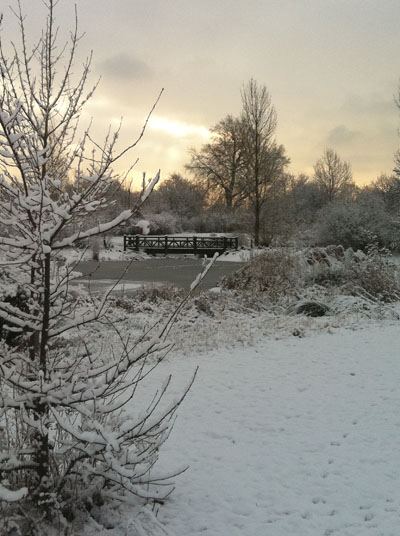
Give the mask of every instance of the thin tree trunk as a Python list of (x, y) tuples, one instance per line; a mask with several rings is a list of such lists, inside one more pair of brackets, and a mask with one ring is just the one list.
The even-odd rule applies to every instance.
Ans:
[[(40, 376), (43, 381), (46, 379), (48, 366), (47, 360), (48, 350), (50, 310), (50, 279), (51, 263), (50, 254), (46, 253), (43, 265), (43, 284), (44, 288), (43, 303), (43, 312), (39, 356), (39, 364)], [(50, 463), (49, 440), (48, 431), (45, 425), (37, 434), (35, 449), (35, 460), (37, 464), (37, 470), (39, 489), (42, 494), (45, 490), (43, 489), (44, 479), (49, 475)], [(46, 420), (48, 413), (48, 405), (37, 400), (35, 411), (36, 419), (40, 421)]]
[(260, 208), (261, 210), (260, 204), (258, 200), (256, 200), (255, 207), (254, 216), (255, 214), (254, 231), (254, 236), (255, 246), (258, 247), (260, 243)]
[(226, 208), (230, 211), (232, 210), (233, 204), (233, 196), (231, 191), (227, 190), (225, 190), (225, 198)]

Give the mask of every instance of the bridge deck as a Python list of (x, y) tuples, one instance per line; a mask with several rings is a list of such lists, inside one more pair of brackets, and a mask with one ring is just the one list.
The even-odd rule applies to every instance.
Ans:
[(213, 255), (215, 252), (222, 253), (230, 249), (238, 250), (238, 237), (212, 236), (175, 236), (135, 235), (124, 235), (124, 251), (131, 249), (135, 251), (143, 250), (146, 252), (155, 254), (160, 253), (166, 254), (171, 253), (187, 254), (188, 253), (203, 255)]

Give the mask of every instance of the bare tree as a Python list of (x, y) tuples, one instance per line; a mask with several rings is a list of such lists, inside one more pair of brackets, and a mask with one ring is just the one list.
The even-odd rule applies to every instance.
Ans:
[(268, 196), (269, 189), (273, 183), (283, 172), (285, 167), (289, 162), (283, 146), (277, 144), (274, 138), (277, 125), (277, 115), (266, 86), (260, 85), (252, 78), (242, 89), (242, 122), (244, 130), (244, 158), (246, 169), (245, 187), (246, 195), (250, 202), (254, 213), (254, 234), (255, 244), (259, 245), (260, 235), (260, 221), (262, 208)]
[(186, 167), (200, 180), (206, 182), (210, 191), (218, 195), (222, 192), (226, 209), (231, 210), (241, 204), (245, 196), (243, 190), (244, 165), (243, 158), (243, 126), (240, 120), (229, 115), (210, 129), (213, 138), (210, 143), (206, 144), (198, 151), (194, 149), (190, 150), (191, 161)]
[(367, 188), (371, 192), (375, 192), (383, 199), (386, 209), (390, 212), (394, 214), (398, 215), (400, 211), (400, 178), (394, 175), (388, 176), (383, 174)]
[(314, 180), (325, 194), (326, 200), (327, 202), (331, 202), (341, 196), (348, 194), (355, 187), (352, 177), (351, 167), (349, 163), (342, 161), (337, 153), (332, 149), (329, 148), (325, 149), (323, 157), (317, 161), (314, 167)]
[[(15, 293), (12, 301), (0, 297), (0, 317), (2, 328), (13, 335), (13, 345), (4, 336), (0, 344), (0, 504), (24, 503), (17, 512), (27, 514), (30, 505), (48, 517), (98, 493), (119, 500), (129, 500), (129, 496), (150, 499), (155, 493), (159, 500), (170, 492), (166, 487), (161, 494), (152, 490), (152, 484), (165, 484), (162, 475), (151, 475), (159, 449), (169, 432), (169, 422), (181, 399), (162, 407), (161, 403), (168, 388), (169, 379), (137, 418), (123, 413), (135, 394), (139, 383), (148, 373), (148, 357), (169, 348), (165, 338), (170, 326), (169, 321), (155, 333), (144, 334), (142, 340), (128, 343), (120, 339), (121, 352), (100, 350), (84, 339), (77, 345), (66, 344), (64, 335), (97, 319), (107, 311), (107, 295), (98, 301), (78, 299), (71, 294), (74, 265), (66, 264), (58, 252), (79, 240), (103, 233), (130, 219), (158, 182), (159, 174), (145, 186), (137, 206), (101, 223), (86, 217), (108, 208), (110, 188), (127, 177), (129, 172), (117, 177), (111, 168), (123, 154), (136, 146), (144, 132), (128, 147), (117, 151), (118, 132), (109, 132), (102, 146), (95, 142), (87, 129), (78, 137), (78, 121), (83, 107), (94, 90), (85, 91), (91, 62), (88, 58), (78, 79), (74, 79), (74, 60), (79, 38), (76, 18), (68, 46), (59, 46), (55, 14), (56, 0), (44, 0), (47, 16), (45, 28), (37, 43), (30, 47), (27, 41), (24, 18), (19, 1), (15, 13), (20, 28), (21, 46), (13, 45), (11, 58), (7, 56), (2, 32), (0, 36), (0, 243), (2, 288)], [(61, 186), (73, 168), (76, 186), (64, 191)], [(0, 523), (7, 523), (6, 511), (2, 510)], [(31, 526), (29, 534), (43, 533)]]

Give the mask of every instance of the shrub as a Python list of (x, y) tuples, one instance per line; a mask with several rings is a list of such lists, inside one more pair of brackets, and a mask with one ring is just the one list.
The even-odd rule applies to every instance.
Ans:
[(360, 251), (355, 252), (350, 247), (346, 250), (340, 246), (329, 246), (325, 248), (311, 248), (299, 251), (283, 248), (268, 249), (266, 252), (254, 257), (238, 270), (221, 280), (221, 287), (238, 291), (248, 304), (257, 307), (261, 301), (266, 300), (276, 303), (288, 298), (299, 297), (306, 289), (317, 286), (334, 290), (335, 292), (361, 296), (378, 301), (389, 302), (400, 299), (400, 287), (399, 276), (396, 266), (391, 262), (388, 253), (375, 246), (370, 246), (366, 254)]
[(181, 227), (178, 220), (177, 216), (167, 212), (161, 212), (163, 213), (147, 215), (146, 217), (150, 223), (150, 234), (157, 235), (172, 234), (176, 233), (181, 232)]
[(373, 245), (368, 250), (366, 255), (351, 258), (347, 266), (348, 282), (345, 284), (352, 294), (359, 294), (380, 301), (389, 303), (400, 299), (400, 283), (398, 271), (396, 265), (391, 261), (390, 257), (386, 251), (379, 250), (377, 246)]
[(303, 275), (306, 286), (310, 284), (315, 284), (324, 286), (339, 285), (343, 282), (345, 269), (344, 260), (351, 250), (346, 253), (342, 246), (334, 246), (332, 245), (325, 248), (318, 247), (306, 249), (302, 254), (306, 266), (303, 270)]
[(220, 283), (223, 288), (237, 290), (254, 293), (262, 293), (268, 296), (270, 300), (275, 301), (284, 296), (292, 295), (299, 283), (299, 276), (300, 266), (298, 257), (292, 251), (281, 248), (279, 249), (269, 249), (259, 255), (255, 256), (237, 271), (223, 278)]
[(386, 247), (396, 251), (399, 247), (399, 226), (384, 209), (383, 203), (378, 200), (370, 200), (370, 202), (361, 204), (336, 202), (331, 204), (320, 211), (314, 230), (314, 244), (320, 246), (326, 246), (330, 244), (341, 245), (345, 248), (366, 250), (373, 240), (381, 247)]

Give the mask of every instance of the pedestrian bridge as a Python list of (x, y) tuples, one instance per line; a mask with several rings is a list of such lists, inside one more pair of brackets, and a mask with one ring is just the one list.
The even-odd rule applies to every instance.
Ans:
[(150, 254), (167, 254), (171, 253), (176, 254), (189, 254), (213, 256), (216, 253), (222, 253), (228, 250), (238, 250), (238, 237), (214, 236), (172, 236), (168, 235), (164, 236), (146, 235), (124, 235), (124, 251), (131, 250), (138, 251), (142, 250)]

